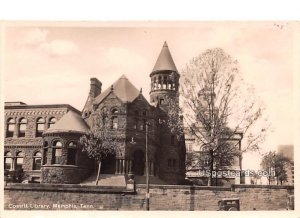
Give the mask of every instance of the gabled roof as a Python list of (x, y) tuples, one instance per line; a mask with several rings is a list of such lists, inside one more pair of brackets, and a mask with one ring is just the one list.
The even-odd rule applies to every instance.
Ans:
[(165, 41), (163, 47), (161, 51), (154, 67), (152, 71), (152, 72), (165, 70), (169, 70), (178, 72), (172, 57), (170, 51), (166, 42)]
[(140, 92), (127, 78), (125, 75), (122, 75), (117, 81), (113, 83), (113, 85), (104, 91), (98, 96), (96, 97), (95, 101), (96, 103), (100, 103), (110, 92), (112, 92), (123, 102), (131, 102), (136, 98), (139, 96)]
[(86, 133), (89, 129), (89, 127), (88, 126), (79, 114), (74, 112), (75, 111), (70, 111), (67, 113), (52, 126), (47, 130), (46, 129), (45, 133), (63, 132), (67, 132)]

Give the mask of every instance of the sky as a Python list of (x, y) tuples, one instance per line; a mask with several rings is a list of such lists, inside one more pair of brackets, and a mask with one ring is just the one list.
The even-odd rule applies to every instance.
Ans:
[[(103, 90), (108, 87), (123, 74), (139, 89), (142, 88), (144, 96), (149, 99), (150, 80), (149, 76), (155, 63), (164, 42), (167, 42), (177, 68), (180, 72), (190, 59), (211, 48), (221, 48), (239, 62), (240, 70), (246, 82), (253, 85), (257, 95), (265, 105), (267, 114), (272, 125), (272, 129), (267, 136), (266, 142), (262, 145), (263, 151), (276, 150), (278, 145), (287, 144), (293, 144), (293, 133), (290, 128), (293, 118), (293, 85), (294, 63), (293, 55), (294, 39), (294, 28), (293, 23), (285, 22), (176, 22), (161, 23), (157, 22), (125, 23), (32, 23), (7, 25), (4, 30), (4, 75), (3, 86), (5, 101), (20, 101), (30, 104), (70, 104), (81, 111), (89, 93), (90, 77), (97, 77), (103, 84)], [(257, 154), (247, 154), (244, 158), (244, 162), (250, 163), (244, 167), (257, 168), (259, 164)]]

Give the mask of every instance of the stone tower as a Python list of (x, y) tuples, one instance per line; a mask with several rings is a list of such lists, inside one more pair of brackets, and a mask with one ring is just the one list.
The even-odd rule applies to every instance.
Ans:
[(159, 177), (169, 184), (180, 184), (184, 181), (185, 175), (185, 153), (186, 155), (184, 137), (179, 137), (178, 133), (173, 133), (166, 123), (168, 116), (168, 110), (170, 110), (170, 104), (179, 103), (179, 78), (180, 76), (175, 65), (167, 44), (166, 42), (165, 42), (153, 69), (150, 75), (151, 80), (150, 103), (157, 108), (158, 124), (158, 134), (159, 138), (158, 157), (160, 161), (159, 168)]
[(157, 60), (153, 69), (150, 75), (151, 80), (150, 103), (155, 106), (159, 106), (160, 108), (165, 109), (165, 102), (166, 98), (170, 98), (178, 102), (179, 100), (179, 95), (178, 91), (179, 85), (179, 78), (180, 76), (178, 72), (172, 57), (170, 51), (166, 42), (165, 41), (162, 49)]

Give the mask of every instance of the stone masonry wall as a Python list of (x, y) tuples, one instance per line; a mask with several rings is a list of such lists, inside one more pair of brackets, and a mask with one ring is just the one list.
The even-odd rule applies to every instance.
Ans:
[[(39, 209), (75, 209), (82, 210), (86, 209), (93, 210), (145, 210), (145, 185), (137, 185), (136, 192), (124, 190), (120, 188), (111, 189), (111, 187), (103, 187), (72, 185), (24, 184), (20, 184), (12, 186), (9, 185), (5, 187), (5, 209), (35, 209), (27, 207), (38, 205), (48, 205), (50, 208), (41, 208)], [(214, 211), (218, 209), (218, 201), (223, 198), (234, 197), (240, 198), (240, 210), (254, 210), (285, 210), (288, 195), (293, 193), (293, 186), (283, 186), (235, 185), (231, 188), (217, 187), (204, 187), (161, 185), (158, 186), (150, 185), (150, 210), (210, 210)], [(62, 207), (57, 208), (57, 204)]]

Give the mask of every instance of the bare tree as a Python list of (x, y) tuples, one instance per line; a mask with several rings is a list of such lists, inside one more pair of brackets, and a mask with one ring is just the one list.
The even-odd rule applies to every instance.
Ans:
[(102, 111), (101, 113), (97, 112), (93, 114), (93, 124), (91, 130), (80, 138), (80, 142), (83, 146), (83, 151), (87, 152), (89, 157), (95, 159), (96, 163), (97, 163), (98, 167), (97, 175), (95, 183), (97, 186), (99, 180), (102, 160), (105, 160), (108, 155), (115, 155), (117, 150), (117, 137), (112, 134), (111, 127), (109, 120), (109, 116), (108, 116), (107, 112)]
[[(267, 119), (263, 119), (263, 107), (255, 97), (253, 88), (245, 83), (240, 74), (237, 61), (233, 59), (220, 48), (207, 50), (190, 61), (183, 70), (181, 74), (181, 92), (184, 120), (184, 124), (188, 127), (189, 131), (195, 138), (197, 143), (210, 157), (209, 163), (211, 173), (220, 160), (224, 160), (230, 165), (235, 157), (239, 157), (242, 153), (250, 150), (255, 151), (259, 149), (259, 144), (264, 141), (265, 135), (265, 131), (268, 127)], [(238, 135), (244, 137), (243, 147), (239, 148), (239, 141), (232, 140)], [(211, 185), (212, 176), (210, 176), (208, 185)]]

